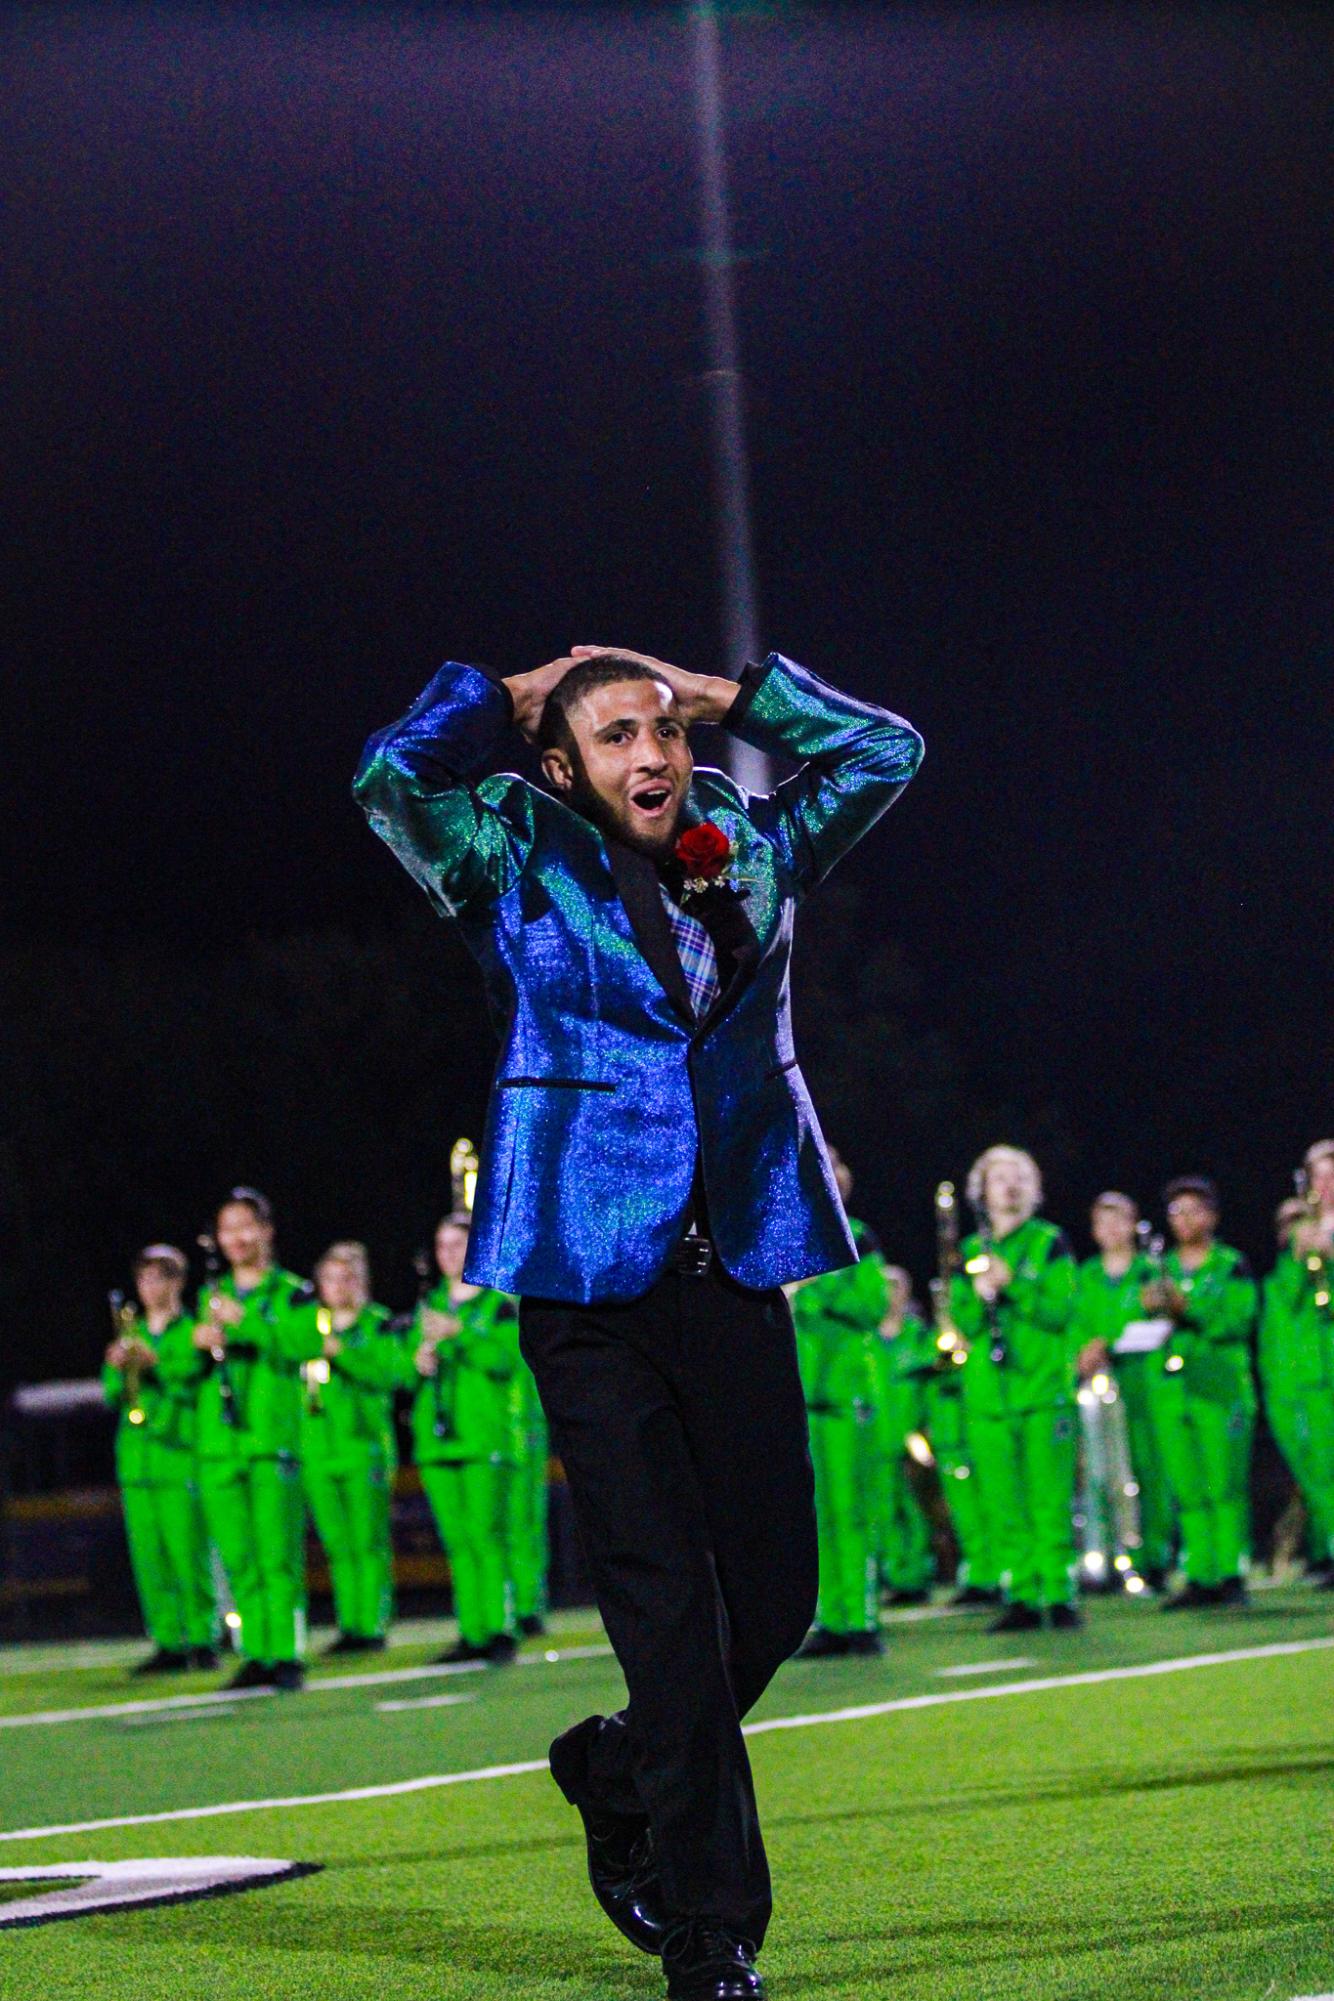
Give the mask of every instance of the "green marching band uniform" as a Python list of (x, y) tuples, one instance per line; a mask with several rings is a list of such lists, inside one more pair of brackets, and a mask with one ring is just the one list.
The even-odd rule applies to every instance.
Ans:
[(877, 1442), (873, 1420), (873, 1339), (889, 1304), (885, 1265), (869, 1227), (850, 1218), (851, 1232), (862, 1256), (857, 1264), (799, 1283), (791, 1297), (799, 1366), (805, 1395), (814, 1472), (819, 1554), (817, 1626), (823, 1633), (840, 1636), (874, 1633), (878, 1630), (876, 1576), (876, 1494), (881, 1482), (870, 1475)]
[(960, 1247), (965, 1266), (992, 1251), (1011, 1269), (1011, 1281), (996, 1303), (995, 1333), (988, 1309), (962, 1271), (953, 1276), (950, 1295), (952, 1317), (970, 1350), (962, 1370), (967, 1441), (989, 1540), (996, 1556), (1007, 1602), (1030, 1610), (1072, 1603), (1076, 1591), (1072, 1515), (1076, 1465), (1075, 1368), (1068, 1334), (1075, 1289), (1075, 1262), (1060, 1228), (1034, 1215), (992, 1244), (972, 1235)]
[(1307, 1507), (1310, 1533), (1309, 1552), (1314, 1567), (1323, 1570), (1334, 1564), (1334, 1315), (1331, 1311), (1330, 1259), (1316, 1256), (1309, 1259), (1285, 1248), (1264, 1285), (1258, 1349), (1258, 1366), (1268, 1422)]
[(1079, 1268), (1072, 1333), (1076, 1355), (1089, 1342), (1100, 1341), (1106, 1344), (1125, 1416), (1129, 1456), (1137, 1490), (1140, 1537), (1139, 1567), (1154, 1583), (1161, 1582), (1171, 1567), (1175, 1538), (1174, 1509), (1153, 1417), (1154, 1385), (1163, 1372), (1164, 1349), (1117, 1355), (1115, 1345), (1130, 1323), (1146, 1319), (1140, 1290), (1158, 1276), (1149, 1259), (1138, 1252), (1120, 1277), (1108, 1274), (1099, 1255), (1086, 1260)]
[(515, 1438), (515, 1466), (509, 1482), (507, 1510), (509, 1569), (513, 1593), (513, 1612), (521, 1632), (542, 1631), (546, 1609), (546, 1584), (548, 1564), (548, 1430), (532, 1372), (520, 1356), (511, 1381), (511, 1409)]
[(136, 1391), (125, 1372), (107, 1363), (102, 1376), (105, 1399), (119, 1414), (115, 1443), (115, 1461), (134, 1576), (148, 1633), (164, 1655), (210, 1654), (216, 1637), (216, 1616), (208, 1540), (202, 1513), (196, 1467), (196, 1400), (204, 1359), (193, 1346), (194, 1323), (182, 1313), (154, 1337), (142, 1315), (131, 1320), (126, 1332), (155, 1350), (155, 1365), (144, 1370)]
[[(512, 1299), (488, 1287), (452, 1301), (448, 1280), (443, 1280), (420, 1304), (458, 1319), (461, 1331), (437, 1344), (438, 1372), (434, 1377), (417, 1377), (410, 1352), (404, 1356), (405, 1380), (418, 1385), (411, 1414), (415, 1461), (449, 1562), (461, 1643), (479, 1651), (513, 1636), (515, 1617), (509, 1567), (509, 1507), (518, 1451), (512, 1383), (520, 1365), (518, 1312)], [(420, 1307), (409, 1340), (420, 1340)]]
[(271, 1265), (258, 1285), (241, 1295), (230, 1272), (209, 1282), (200, 1292), (199, 1316), (206, 1320), (211, 1293), (241, 1300), (244, 1318), (228, 1331), (224, 1362), (212, 1365), (200, 1388), (198, 1410), (199, 1479), (206, 1519), (239, 1615), (241, 1651), (253, 1662), (276, 1666), (299, 1662), (305, 1651), (306, 1602), (304, 1548), (305, 1503), (299, 1458), (302, 1421), (301, 1365), (322, 1353), (311, 1287), (288, 1272)]
[(1188, 1585), (1206, 1591), (1240, 1581), (1249, 1561), (1249, 1473), (1256, 1404), (1251, 1362), (1251, 1342), (1257, 1311), (1257, 1289), (1241, 1252), (1215, 1240), (1201, 1266), (1187, 1271), (1175, 1249), (1163, 1259), (1164, 1277), (1178, 1286), (1188, 1307), (1161, 1351), (1161, 1368), (1150, 1380), (1151, 1408), (1162, 1461), (1179, 1515), (1182, 1565)]
[[(392, 1554), (390, 1536), (390, 1506), (397, 1459), (393, 1415), (393, 1393), (403, 1380), (402, 1345), (390, 1326), (389, 1309), (368, 1302), (349, 1326), (336, 1330), (340, 1351), (326, 1362), (319, 1360), (305, 1364), (299, 1438), (302, 1473), (310, 1512), (328, 1560), (336, 1622), (345, 1641), (374, 1643), (383, 1640), (392, 1614)], [(317, 1309), (316, 1324), (322, 1330), (328, 1309)]]
[(908, 1438), (926, 1435), (928, 1384), (934, 1371), (936, 1354), (934, 1334), (919, 1315), (907, 1310), (898, 1329), (890, 1333), (881, 1325), (871, 1343), (873, 1423), (877, 1508), (875, 1550), (880, 1582), (899, 1603), (926, 1596), (934, 1573), (930, 1528), (909, 1474)]
[(995, 1554), (981, 1500), (980, 1485), (968, 1445), (964, 1390), (964, 1369), (949, 1362), (938, 1364), (924, 1386), (925, 1430), (937, 1468), (959, 1552), (957, 1585), (971, 1597), (988, 1597), (999, 1592), (1000, 1562)]

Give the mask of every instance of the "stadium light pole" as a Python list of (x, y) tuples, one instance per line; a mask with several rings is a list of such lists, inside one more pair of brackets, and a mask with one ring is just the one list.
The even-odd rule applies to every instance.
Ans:
[[(704, 379), (709, 408), (719, 577), (722, 599), (725, 660), (733, 672), (758, 655), (759, 629), (751, 514), (749, 466), (745, 434), (745, 400), (738, 339), (722, 69), (722, 45), (718, 9), (713, 0), (692, 0), (687, 17), (698, 155), (701, 235), (700, 262), (703, 276), (708, 367)], [(729, 736), (726, 757), (733, 775), (750, 792), (767, 792), (774, 780), (769, 758), (752, 747)]]

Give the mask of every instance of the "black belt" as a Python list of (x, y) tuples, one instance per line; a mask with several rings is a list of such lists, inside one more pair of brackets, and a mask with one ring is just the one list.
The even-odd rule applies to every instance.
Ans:
[(681, 1240), (669, 1259), (669, 1268), (686, 1277), (701, 1278), (709, 1271), (714, 1255), (713, 1245), (709, 1239), (694, 1235), (690, 1235)]

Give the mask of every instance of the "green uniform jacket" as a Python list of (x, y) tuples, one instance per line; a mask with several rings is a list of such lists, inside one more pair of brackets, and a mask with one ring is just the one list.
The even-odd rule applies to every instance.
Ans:
[(1326, 1261), (1323, 1283), (1319, 1272), (1309, 1272), (1305, 1259), (1286, 1251), (1264, 1283), (1258, 1350), (1259, 1373), (1268, 1399), (1279, 1401), (1319, 1390), (1334, 1391), (1334, 1316), (1329, 1305), (1317, 1306), (1316, 1291), (1327, 1291), (1334, 1272), (1334, 1257)]
[[(971, 1418), (1001, 1417), (1056, 1407), (1074, 1399), (1075, 1375), (1069, 1328), (1075, 1299), (1076, 1265), (1062, 1230), (1036, 1215), (993, 1244), (996, 1253), (1011, 1269), (1013, 1279), (998, 1301), (997, 1318), (1007, 1357), (1001, 1366), (991, 1359), (990, 1314), (963, 1269), (951, 1281), (950, 1308), (956, 1326), (970, 1347), (963, 1371), (965, 1409)], [(963, 1265), (984, 1252), (980, 1236), (966, 1238), (959, 1250)]]
[[(1079, 1265), (1071, 1329), (1071, 1347), (1076, 1357), (1085, 1344), (1098, 1339), (1106, 1343), (1109, 1353), (1129, 1323), (1150, 1317), (1141, 1303), (1141, 1289), (1157, 1275), (1149, 1260), (1137, 1253), (1121, 1278), (1109, 1278), (1098, 1255)], [(1127, 1363), (1143, 1362), (1145, 1355), (1118, 1356), (1111, 1354), (1112, 1366), (1118, 1369)]]
[[(319, 1356), (323, 1343), (317, 1328), (314, 1289), (292, 1274), (271, 1266), (257, 1286), (243, 1296), (244, 1319), (228, 1331), (225, 1370), (232, 1389), (235, 1424), (226, 1421), (221, 1393), (221, 1373), (205, 1352), (202, 1356), (207, 1372), (200, 1390), (198, 1412), (198, 1450), (203, 1459), (271, 1458), (281, 1453), (295, 1455), (299, 1447), (302, 1405), (301, 1363)], [(212, 1293), (239, 1298), (233, 1275), (229, 1273), (200, 1290), (199, 1318), (207, 1318), (207, 1298)]]
[(158, 1483), (192, 1478), (196, 1427), (196, 1401), (207, 1358), (193, 1347), (194, 1322), (182, 1313), (157, 1336), (152, 1335), (142, 1315), (133, 1324), (132, 1333), (155, 1349), (156, 1367), (143, 1371), (136, 1405), (143, 1414), (142, 1423), (130, 1423), (130, 1387), (123, 1372), (105, 1364), (101, 1377), (106, 1401), (120, 1412), (115, 1444), (116, 1473), (120, 1484)]
[(917, 1315), (907, 1314), (896, 1336), (888, 1337), (877, 1334), (872, 1343), (872, 1395), (877, 1414), (877, 1429), (884, 1451), (893, 1458), (902, 1453), (909, 1434), (926, 1430), (928, 1383), (935, 1370), (936, 1347), (934, 1331)]
[[(517, 1307), (508, 1296), (489, 1287), (451, 1305), (448, 1284), (443, 1281), (422, 1305), (456, 1316), (462, 1324), (460, 1334), (439, 1344), (439, 1374), (434, 1378), (419, 1378), (407, 1353), (407, 1381), (418, 1386), (411, 1417), (416, 1463), (423, 1465), (465, 1461), (513, 1464), (518, 1456), (511, 1384), (521, 1361)], [(420, 1309), (409, 1338), (414, 1350), (420, 1338)]]
[(368, 1447), (377, 1449), (387, 1462), (393, 1460), (395, 1449), (392, 1406), (394, 1392), (403, 1380), (402, 1344), (398, 1336), (389, 1330), (390, 1313), (386, 1308), (370, 1302), (350, 1325), (337, 1333), (341, 1351), (329, 1361), (329, 1381), (316, 1385), (307, 1381), (302, 1400), (300, 1446), (303, 1462), (336, 1463), (344, 1454), (353, 1460)]
[(791, 1299), (799, 1366), (808, 1410), (818, 1412), (842, 1412), (871, 1409), (873, 1402), (873, 1361), (871, 1344), (890, 1303), (884, 1261), (867, 1226), (850, 1218), (851, 1232), (862, 1254), (858, 1263), (808, 1280), (797, 1287)]
[(1169, 1338), (1164, 1351), (1164, 1373), (1179, 1377), (1187, 1395), (1230, 1406), (1239, 1401), (1254, 1406), (1250, 1350), (1258, 1303), (1257, 1288), (1242, 1253), (1216, 1241), (1202, 1265), (1192, 1272), (1186, 1272), (1175, 1249), (1164, 1260), (1164, 1272), (1186, 1295), (1189, 1314)]

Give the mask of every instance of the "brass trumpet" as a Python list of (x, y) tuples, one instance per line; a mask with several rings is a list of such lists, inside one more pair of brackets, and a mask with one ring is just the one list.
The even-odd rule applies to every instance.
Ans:
[[(1331, 1292), (1329, 1260), (1316, 1246), (1305, 1255), (1304, 1263), (1316, 1308), (1323, 1318), (1330, 1318)], [(1294, 1171), (1295, 1192), (1305, 1205), (1307, 1221), (1314, 1226), (1318, 1234), (1322, 1218), (1320, 1199), (1306, 1169), (1302, 1167)]]
[(954, 1184), (947, 1180), (938, 1184), (935, 1193), (937, 1272), (930, 1282), (936, 1353), (935, 1367), (939, 1371), (962, 1365), (967, 1360), (968, 1346), (953, 1321), (949, 1297), (952, 1278), (959, 1267), (959, 1227), (957, 1198)]
[[(321, 1355), (301, 1364), (301, 1376), (305, 1390), (305, 1401), (308, 1414), (318, 1416), (324, 1414), (323, 1389), (331, 1378), (331, 1367), (327, 1356)], [(333, 1332), (333, 1314), (328, 1307), (321, 1305), (316, 1309), (316, 1326), (322, 1341)]]
[(113, 1289), (107, 1294), (115, 1340), (136, 1344), (122, 1370), (127, 1396), (126, 1418), (131, 1425), (140, 1426), (145, 1422), (145, 1412), (141, 1402), (142, 1382), (142, 1364), (135, 1351), (138, 1345), (135, 1330), (137, 1315), (135, 1306), (121, 1289)]

